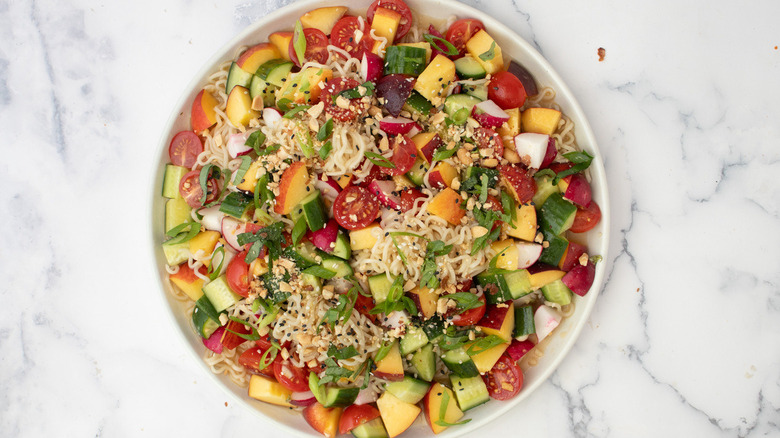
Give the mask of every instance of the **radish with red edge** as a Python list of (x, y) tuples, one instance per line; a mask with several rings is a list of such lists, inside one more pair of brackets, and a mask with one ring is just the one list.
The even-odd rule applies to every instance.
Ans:
[(509, 120), (509, 115), (494, 102), (491, 100), (486, 100), (475, 105), (472, 109), (471, 117), (475, 119), (481, 126), (493, 129), (495, 129), (499, 127)]
[[(429, 25), (428, 34), (443, 39), (445, 39), (444, 35), (440, 32), (432, 25), (433, 24)], [(435, 45), (432, 45), (432, 51), (430, 59), (436, 59), (437, 55), (441, 54), (444, 56), (448, 56), (437, 49)], [(439, 40), (435, 43), (438, 45), (443, 45)]]
[(334, 249), (338, 234), (339, 228), (335, 219), (331, 219), (324, 227), (316, 231), (308, 231), (306, 236), (316, 247), (326, 252), (331, 253)]
[(211, 207), (199, 209), (198, 212), (202, 217), (200, 224), (207, 230), (212, 231), (222, 231), (222, 221), (226, 214), (220, 211), (220, 205), (216, 205)]
[(416, 123), (410, 119), (402, 117), (396, 117), (386, 116), (378, 122), (381, 130), (391, 135), (404, 135), (410, 132), (415, 127)]
[(514, 361), (518, 361), (536, 345), (528, 340), (521, 341), (514, 339), (506, 350), (506, 352), (510, 357)]
[(219, 354), (221, 354), (223, 350), (223, 346), (221, 342), (223, 336), (225, 331), (225, 326), (220, 326), (206, 339), (202, 339), (204, 346), (213, 352)]
[(373, 180), (368, 187), (369, 191), (374, 194), (383, 205), (394, 209), (400, 209), (401, 199), (397, 194), (395, 194), (396, 185), (394, 181), (382, 180)]
[(568, 183), (568, 185), (562, 197), (583, 208), (587, 207), (590, 203), (592, 199), (592, 190), (590, 185), (584, 175), (579, 173), (572, 175)]
[(518, 250), (518, 269), (524, 269), (533, 265), (540, 258), (543, 248), (541, 244), (522, 241), (517, 241), (515, 245)]
[(525, 132), (514, 137), (514, 142), (516, 151), (522, 162), (530, 168), (539, 169), (541, 166), (547, 151), (550, 137), (544, 134), (532, 133)]
[(277, 123), (282, 120), (282, 113), (275, 108), (269, 108), (264, 108), (262, 112), (262, 118), (265, 123), (269, 126), (273, 126)]
[(534, 312), (534, 321), (538, 342), (540, 342), (550, 334), (560, 323), (562, 316), (558, 311), (546, 305), (542, 305)]
[(332, 203), (341, 191), (342, 189), (335, 180), (334, 180), (329, 177), (327, 181), (320, 179), (315, 180), (314, 185), (315, 189), (319, 190), (323, 198), (331, 203)]
[(231, 158), (236, 158), (236, 157), (245, 155), (249, 153), (253, 150), (250, 146), (246, 145), (246, 141), (250, 134), (250, 132), (244, 132), (230, 135), (227, 144), (227, 149), (229, 154)]
[(410, 138), (415, 136), (421, 132), (423, 128), (419, 124), (415, 122), (413, 126), (409, 132), (408, 131), (408, 135)]
[(311, 405), (315, 403), (316, 399), (314, 395), (311, 391), (307, 391), (303, 392), (292, 392), (290, 398), (290, 404), (297, 406), (303, 406), (303, 407)]
[(384, 60), (379, 56), (371, 52), (364, 52), (363, 54), (360, 71), (361, 77), (366, 81), (376, 82), (383, 74), (383, 68)]
[(539, 169), (544, 169), (551, 165), (555, 159), (557, 155), (556, 141), (554, 137), (549, 137), (547, 148), (546, 152)]
[(244, 249), (238, 242), (238, 236), (246, 231), (246, 225), (245, 223), (231, 217), (226, 216), (222, 218), (221, 227), (221, 232), (223, 237), (230, 247), (236, 251), (240, 251)]
[(371, 388), (367, 388), (359, 391), (359, 392), (353, 404), (358, 405), (363, 405), (376, 402), (379, 396), (377, 391)]
[(562, 278), (561, 281), (574, 293), (580, 296), (586, 295), (593, 283), (595, 276), (595, 265), (589, 261), (586, 265), (577, 264), (570, 269)]

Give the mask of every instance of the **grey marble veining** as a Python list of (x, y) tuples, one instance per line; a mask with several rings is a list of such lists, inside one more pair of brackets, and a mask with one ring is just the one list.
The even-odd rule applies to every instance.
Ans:
[[(497, 18), (538, 49), (565, 80), (584, 109), (599, 142), (609, 180), (612, 232), (607, 280), (589, 322), (572, 351), (551, 378), (520, 406), (472, 436), (488, 436), (655, 437), (659, 436), (736, 437), (780, 436), (780, 185), (777, 180), (780, 169), (780, 39), (776, 25), (780, 3), (768, 0), (746, 4), (717, 0), (713, 2), (524, 2), (512, 0), (469, 0), (464, 2)], [(148, 179), (160, 133), (185, 85), (211, 55), (244, 27), (290, 1), (99, 2), (87, 0), (49, 1), (0, 1), (0, 203), (0, 302), (0, 435), (10, 437), (57, 436), (242, 436), (262, 430), (264, 436), (285, 436), (281, 430), (238, 407), (198, 369), (168, 322), (154, 278), (146, 278), (146, 214)], [(605, 61), (598, 62), (597, 48), (606, 48)]]

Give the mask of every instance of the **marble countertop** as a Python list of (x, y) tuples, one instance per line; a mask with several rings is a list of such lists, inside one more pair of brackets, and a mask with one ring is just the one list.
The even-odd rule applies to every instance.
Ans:
[[(719, 436), (728, 437), (780, 436), (780, 121), (780, 33), (777, 26), (780, 3), (770, 0), (745, 3), (721, 0), (685, 2), (465, 0), (509, 26), (539, 50), (566, 81), (587, 114), (604, 157), (612, 211), (608, 277), (585, 331), (560, 368), (525, 402), (475, 436), (521, 431), (523, 435), (595, 437)], [(0, 1), (0, 131), (3, 135), (0, 186), (0, 277), (0, 431), (1, 436), (250, 436), (284, 436), (281, 430), (245, 410), (205, 376), (169, 323), (155, 278), (148, 278), (147, 216), (149, 164), (156, 161), (159, 136), (185, 85), (211, 55), (247, 25), (290, 0), (152, 1)], [(605, 59), (599, 62), (598, 49), (605, 48)]]

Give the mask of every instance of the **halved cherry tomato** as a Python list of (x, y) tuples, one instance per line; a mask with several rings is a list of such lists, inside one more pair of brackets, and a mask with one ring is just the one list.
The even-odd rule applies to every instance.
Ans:
[(453, 316), (452, 323), (457, 326), (469, 326), (478, 323), (484, 315), (486, 311), (486, 299), (483, 293), (479, 298), (481, 305), (478, 307), (467, 310), (458, 316), (457, 312), (453, 311)]
[(484, 24), (480, 21), (475, 19), (465, 18), (454, 22), (447, 31), (445, 39), (454, 45), (458, 49), (459, 54), (450, 58), (455, 59), (461, 57), (465, 54), (466, 48), (466, 42), (475, 34), (484, 28)]
[(387, 178), (383, 171), (381, 166), (374, 165), (367, 159), (363, 161), (360, 167), (362, 170), (365, 166), (370, 165), (371, 167), (367, 176), (363, 178), (362, 182), (358, 185), (367, 189), (371, 182), (375, 180), (382, 180)]
[(343, 108), (336, 103), (337, 96), (343, 91), (354, 88), (360, 85), (358, 81), (351, 78), (339, 77), (330, 80), (322, 91), (321, 96), (321, 100), (325, 105), (325, 111), (335, 119), (342, 122), (348, 122), (353, 120), (366, 111), (368, 104), (363, 98), (348, 99), (349, 104), (347, 108)]
[(221, 341), (223, 347), (229, 350), (234, 349), (246, 341), (246, 340), (238, 335), (248, 335), (253, 331), (249, 328), (243, 324), (232, 320), (230, 320), (225, 327), (224, 335)]
[[(242, 353), (239, 357), (239, 363), (252, 372), (261, 374), (268, 377), (274, 377), (273, 370), (273, 362), (269, 365), (260, 370), (259, 367), (263, 354), (268, 350), (254, 345)], [(274, 362), (280, 360), (281, 356), (277, 355)]]
[(491, 370), (482, 377), (487, 387), (490, 397), (499, 400), (508, 400), (516, 396), (521, 390), (523, 383), (523, 375), (521, 370), (517, 363), (504, 353)]
[(503, 142), (499, 134), (493, 129), (483, 127), (479, 127), (474, 130), (473, 138), (479, 150), (484, 150), (482, 149), (492, 150), (492, 158), (500, 159), (503, 157), (504, 147)]
[(406, 35), (412, 25), (412, 13), (410, 9), (403, 0), (375, 0), (369, 7), (366, 14), (368, 22), (372, 23), (375, 12), (377, 7), (381, 7), (387, 9), (395, 11), (401, 15), (401, 19), (395, 36), (395, 41)]
[(400, 206), (402, 211), (405, 212), (410, 210), (414, 207), (417, 200), (421, 198), (425, 198), (427, 196), (418, 189), (414, 188), (411, 188), (406, 190), (401, 193), (401, 197)]
[[(199, 184), (200, 169), (189, 172), (185, 175), (180, 182), (179, 191), (181, 195), (191, 208), (198, 208), (205, 204), (202, 200), (203, 192)], [(214, 201), (219, 197), (219, 182), (210, 176), (207, 180), (207, 195), (205, 205)]]
[[(313, 372), (318, 375), (319, 375), (324, 371), (324, 367), (322, 364), (318, 363), (314, 367), (307, 365), (307, 369), (311, 372)], [(307, 375), (309, 374), (308, 372)]]
[(345, 435), (357, 427), (363, 424), (379, 417), (380, 413), (377, 408), (369, 404), (364, 404), (362, 405), (351, 405), (344, 410), (339, 421), (339, 433)]
[(308, 379), (308, 373), (304, 369), (296, 367), (288, 360), (282, 360), (278, 361), (274, 361), (273, 368), (274, 375), (277, 381), (288, 389), (294, 392), (301, 392), (309, 390)]
[(340, 192), (334, 202), (333, 207), (334, 216), (339, 225), (348, 230), (355, 230), (365, 228), (379, 216), (380, 210), (380, 204), (373, 194), (363, 187), (355, 186), (351, 186)]
[(524, 104), (527, 97), (527, 94), (521, 81), (513, 74), (504, 70), (493, 75), (488, 86), (488, 98), (494, 102), (503, 109), (519, 108)]
[(250, 288), (249, 279), (249, 266), (245, 261), (246, 251), (242, 251), (234, 257), (231, 260), (226, 269), (226, 276), (228, 284), (231, 290), (237, 294), (246, 297), (249, 295)]
[(581, 233), (586, 232), (594, 228), (600, 221), (602, 215), (599, 206), (596, 201), (592, 200), (589, 205), (585, 208), (578, 207), (573, 223), (569, 231), (576, 233)]
[(377, 316), (376, 314), (371, 314), (370, 312), (375, 306), (374, 300), (370, 297), (365, 296), (359, 293), (358, 294), (354, 307), (354, 310), (365, 316), (373, 322), (376, 322)]
[(181, 131), (174, 136), (169, 146), (169, 157), (172, 164), (188, 168), (192, 168), (196, 164), (198, 155), (204, 150), (200, 137), (191, 131)]
[(306, 47), (303, 61), (299, 60), (294, 48), (295, 38), (291, 39), (288, 48), (288, 53), (291, 60), (300, 68), (305, 62), (312, 61), (323, 64), (327, 61), (329, 55), (327, 48), (329, 41), (326, 35), (320, 30), (313, 28), (307, 28), (303, 30), (306, 43)]
[(398, 135), (393, 139), (393, 154), (391, 160), (395, 167), (382, 167), (382, 171), (387, 174), (392, 176), (405, 174), (412, 168), (416, 159), (418, 153), (415, 145), (408, 136)]
[(334, 26), (330, 36), (331, 44), (346, 51), (352, 56), (360, 59), (365, 51), (370, 52), (374, 45), (374, 41), (369, 32), (364, 32), (359, 42), (355, 40), (355, 31), (359, 30), (360, 26), (358, 17), (352, 16), (343, 16)]

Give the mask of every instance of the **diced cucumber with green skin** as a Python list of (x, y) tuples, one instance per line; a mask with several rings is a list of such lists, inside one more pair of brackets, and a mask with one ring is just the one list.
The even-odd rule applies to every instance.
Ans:
[(516, 299), (526, 295), (532, 291), (530, 280), (530, 275), (527, 270), (523, 269), (505, 273), (495, 273), (488, 271), (479, 274), (476, 278), (478, 285), (485, 287), (491, 283), (497, 287), (486, 288), (486, 300), (491, 304), (496, 304)]
[(442, 360), (447, 367), (452, 371), (453, 375), (464, 377), (468, 377), (479, 376), (479, 372), (475, 364), (471, 358), (462, 347), (461, 347), (448, 351), (441, 356)]
[(259, 77), (260, 76), (253, 75), (249, 87), (250, 97), (253, 101), (258, 96), (262, 95), (263, 102), (264, 106), (272, 107), (275, 103), (275, 95), (276, 87)]
[(424, 97), (417, 91), (413, 90), (410, 95), (405, 104), (405, 109), (411, 112), (415, 112), (422, 115), (428, 115), (434, 106)]
[(312, 291), (316, 294), (320, 294), (322, 291), (322, 279), (316, 276), (309, 274), (305, 273), (301, 273), (301, 281), (304, 286), (312, 286)]
[(470, 180), (474, 181), (475, 187), (481, 187), (482, 184), (481, 179), (482, 175), (486, 175), (489, 188), (494, 188), (497, 186), (500, 176), (499, 170), (486, 168), (475, 166), (471, 166), (465, 170), (462, 182), (461, 187), (468, 181)]
[(471, 85), (467, 84), (463, 84), (461, 88), (462, 92), (466, 94), (477, 98), (483, 101), (488, 99), (488, 89), (487, 85), (483, 84), (475, 84)]
[(308, 226), (311, 231), (317, 231), (325, 227), (328, 220), (319, 190), (314, 190), (302, 200), (300, 204)]
[(466, 109), (470, 115), (473, 108), (477, 104), (481, 102), (481, 100), (475, 97), (465, 94), (455, 94), (447, 97), (445, 101), (444, 108), (445, 113), (451, 116), (461, 109)]
[(415, 162), (410, 170), (406, 174), (410, 181), (417, 186), (423, 185), (424, 181), (424, 177), (428, 170), (428, 165), (423, 158), (417, 157)]
[(353, 270), (347, 261), (334, 257), (330, 257), (326, 258), (323, 258), (321, 265), (325, 268), (336, 273), (335, 277), (340, 278), (346, 277), (353, 274)]
[(545, 300), (564, 306), (571, 303), (572, 292), (560, 279), (541, 287), (541, 290)]
[(458, 75), (461, 79), (481, 79), (486, 77), (487, 72), (481, 65), (479, 62), (470, 56), (464, 56), (454, 61), (455, 68)]
[(175, 199), (182, 198), (179, 190), (180, 182), (183, 176), (189, 172), (189, 169), (181, 166), (177, 166), (169, 163), (165, 167), (162, 191), (162, 196), (166, 198)]
[(516, 306), (514, 310), (515, 312), (515, 327), (512, 335), (516, 338), (523, 338), (531, 334), (535, 333), (535, 326), (532, 306), (528, 305), (526, 306)]
[(444, 328), (444, 321), (440, 316), (436, 315), (430, 318), (422, 323), (422, 328), (431, 343), (435, 343), (443, 336)]
[(426, 66), (426, 50), (418, 47), (402, 46), (390, 46), (386, 49), (384, 69), (384, 75), (395, 74), (403, 74), (413, 76), (418, 76), (422, 73)]
[(250, 208), (254, 205), (252, 197), (240, 192), (230, 192), (223, 200), (220, 206), (219, 211), (231, 216), (241, 219), (248, 220), (249, 218), (248, 213)]
[(404, 335), (401, 339), (399, 346), (401, 355), (406, 355), (414, 352), (428, 343), (428, 338), (424, 331), (420, 327), (412, 326), (408, 326)]
[(368, 280), (369, 288), (376, 303), (378, 304), (386, 301), (392, 285), (396, 278), (395, 276), (389, 275), (382, 273), (369, 277)]
[(190, 255), (189, 244), (188, 242), (182, 242), (184, 243), (172, 244), (163, 243), (162, 246), (163, 251), (166, 258), (166, 261), (169, 266), (175, 266), (180, 264), (188, 260)]
[(411, 363), (415, 371), (417, 376), (421, 379), (429, 382), (433, 380), (436, 370), (436, 360), (433, 348), (433, 344), (429, 343), (424, 346), (414, 353), (411, 360)]
[(205, 339), (209, 338), (220, 326), (219, 318), (219, 314), (214, 308), (207, 297), (204, 295), (196, 301), (196, 305), (193, 311), (192, 320), (194, 326), (199, 335)]
[(283, 79), (285, 79), (293, 66), (292, 62), (281, 59), (273, 59), (275, 60), (270, 60), (260, 66), (255, 74), (267, 82), (277, 87), (281, 87), (284, 83)]
[(504, 280), (508, 288), (509, 294), (513, 300), (520, 298), (532, 292), (530, 277), (529, 272), (525, 269), (520, 269), (504, 275)]
[(339, 231), (332, 254), (333, 255), (340, 258), (345, 260), (349, 260), (352, 254), (351, 246), (349, 239), (343, 231)]
[(175, 199), (169, 199), (165, 205), (165, 231), (167, 232), (179, 225), (180, 225), (191, 220), (191, 209), (187, 203), (183, 198), (177, 198)]
[(242, 86), (246, 88), (249, 88), (254, 75), (240, 68), (236, 62), (233, 62), (229, 70), (227, 79), (226, 84), (226, 94), (230, 94), (231, 91), (234, 86)]
[(354, 428), (351, 432), (354, 437), (359, 438), (387, 438), (388, 434), (385, 428), (383, 421), (380, 416)]
[(456, 397), (459, 406), (462, 411), (466, 411), (487, 402), (490, 398), (486, 385), (480, 376), (464, 378), (456, 375), (451, 375), (450, 378), (452, 385), (452, 389)]
[(557, 235), (561, 234), (570, 228), (573, 223), (577, 210), (576, 205), (563, 198), (561, 193), (557, 192), (550, 195), (546, 200), (540, 209), (540, 213), (543, 219), (551, 231)]
[(538, 211), (548, 198), (551, 195), (560, 191), (557, 185), (552, 184), (553, 177), (545, 176), (538, 178), (534, 178), (537, 185), (537, 190), (533, 197), (532, 202), (536, 205), (534, 206)]
[(539, 228), (543, 235), (544, 241), (547, 241), (549, 245), (545, 248), (543, 248), (539, 261), (550, 265), (557, 266), (564, 255), (568, 246), (568, 240), (562, 236), (554, 233), (545, 221), (543, 216), (539, 216)]
[(226, 276), (223, 275), (203, 286), (203, 291), (205, 295), (209, 300), (217, 312), (221, 312), (232, 306), (242, 299), (242, 297), (231, 290), (227, 283)]
[(324, 391), (323, 402), (323, 406), (327, 408), (338, 407), (345, 407), (353, 404), (359, 392), (359, 388), (355, 387), (341, 388), (343, 387), (327, 387)]
[(399, 399), (407, 403), (414, 404), (418, 403), (427, 393), (430, 386), (429, 382), (417, 379), (407, 375), (405, 375), (403, 380), (386, 384), (385, 389)]
[(283, 256), (293, 261), (300, 270), (302, 270), (318, 264), (316, 260), (318, 256), (316, 249), (309, 241), (303, 241), (294, 247), (290, 246), (284, 249), (282, 253)]

